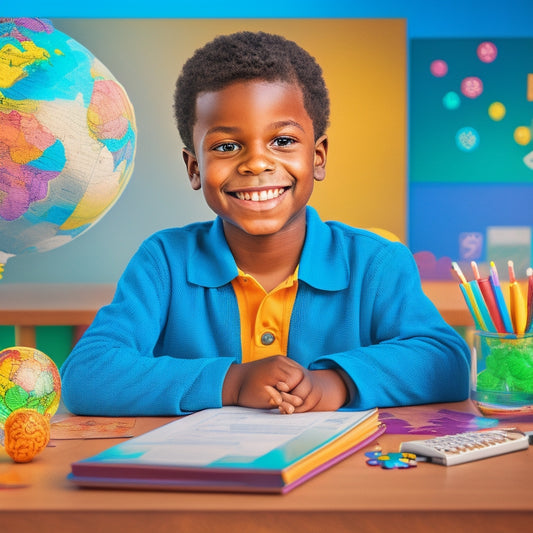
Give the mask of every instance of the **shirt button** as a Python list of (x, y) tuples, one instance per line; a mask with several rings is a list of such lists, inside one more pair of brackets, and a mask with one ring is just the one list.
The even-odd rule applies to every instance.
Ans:
[(275, 338), (273, 334), (270, 332), (265, 332), (267, 333), (263, 333), (261, 337), (261, 343), (264, 345), (270, 345), (274, 342)]

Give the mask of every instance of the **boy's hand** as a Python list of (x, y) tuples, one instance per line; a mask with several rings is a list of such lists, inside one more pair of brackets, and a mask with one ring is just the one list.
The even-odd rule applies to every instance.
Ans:
[(303, 379), (307, 371), (300, 365), (291, 359), (284, 356), (273, 356), (247, 363), (231, 365), (226, 376), (223, 386), (222, 397), (223, 405), (237, 405), (258, 408), (266, 408), (279, 407), (282, 412), (293, 412), (296, 407), (302, 404), (303, 400), (291, 392)]
[[(348, 391), (344, 381), (336, 370), (329, 369), (311, 371), (304, 368), (304, 376), (300, 381), (297, 386), (291, 389), (289, 394), (278, 387), (283, 400), (279, 407), (281, 412), (288, 414), (295, 412), (318, 411), (333, 411), (339, 409), (346, 402)], [(291, 401), (295, 397), (299, 398), (301, 402), (298, 406)], [(291, 405), (292, 410), (284, 409), (287, 404)]]
[(278, 407), (280, 411), (285, 414), (315, 410), (335, 410), (344, 405), (347, 397), (347, 387), (339, 373), (334, 370), (323, 370), (309, 371), (291, 359), (284, 356), (274, 356), (247, 363), (232, 365), (228, 371), (223, 387), (222, 399), (224, 405), (239, 405), (248, 407), (265, 408)]

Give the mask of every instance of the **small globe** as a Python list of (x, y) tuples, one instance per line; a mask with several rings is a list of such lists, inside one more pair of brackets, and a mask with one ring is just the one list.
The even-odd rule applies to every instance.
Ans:
[(42, 352), (34, 348), (24, 347), (12, 347), (0, 351), (0, 428), (4, 427), (5, 422), (11, 413), (18, 409), (32, 409), (43, 415), (50, 417), (57, 411), (59, 405), (61, 393), (61, 382), (58, 369), (53, 360)]
[(132, 174), (136, 142), (136, 125), (133, 107), (124, 89), (105, 66), (88, 50), (74, 39), (59, 31), (46, 19), (22, 18), (0, 19), (0, 263), (5, 263), (10, 257), (29, 252), (41, 252), (50, 250), (69, 242), (89, 229), (112, 207), (122, 193)]

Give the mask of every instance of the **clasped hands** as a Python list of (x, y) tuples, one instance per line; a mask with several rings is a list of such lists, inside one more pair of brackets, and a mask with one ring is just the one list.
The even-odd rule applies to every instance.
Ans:
[(272, 356), (263, 359), (241, 364), (234, 364), (229, 368), (223, 387), (222, 399), (224, 405), (237, 405), (256, 408), (269, 408), (276, 407), (284, 414), (299, 413), (309, 411), (317, 411), (336, 410), (346, 402), (347, 394), (347, 387), (340, 374), (335, 369), (315, 370), (309, 370), (293, 360), (284, 356)]

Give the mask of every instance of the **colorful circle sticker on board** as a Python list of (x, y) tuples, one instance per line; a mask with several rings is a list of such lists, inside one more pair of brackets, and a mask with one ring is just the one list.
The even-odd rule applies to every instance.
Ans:
[(463, 127), (457, 131), (455, 139), (458, 148), (465, 152), (470, 152), (477, 148), (480, 142), (480, 137), (478, 132), (474, 128), (470, 127)]
[(431, 62), (430, 67), (430, 71), (433, 76), (438, 77), (443, 77), (447, 74), (448, 70), (448, 66), (446, 62), (444, 60), (438, 59)]
[(456, 92), (452, 91), (449, 91), (443, 98), (443, 104), (445, 108), (449, 110), (453, 110), (457, 109), (460, 105), (461, 101), (459, 96)]
[(531, 140), (531, 131), (529, 127), (524, 126), (520, 126), (515, 129), (514, 134), (514, 139), (517, 144), (524, 146), (528, 144)]
[(461, 91), (466, 97), (471, 98), (477, 98), (483, 91), (483, 84), (481, 79), (477, 77), (471, 76), (463, 79), (461, 83)]
[(477, 51), (478, 58), (485, 63), (492, 63), (496, 59), (498, 51), (496, 46), (492, 42), (483, 42), (478, 46)]
[(490, 118), (495, 121), (500, 121), (505, 117), (506, 111), (506, 107), (500, 102), (494, 102), (489, 106), (488, 111), (488, 113)]

